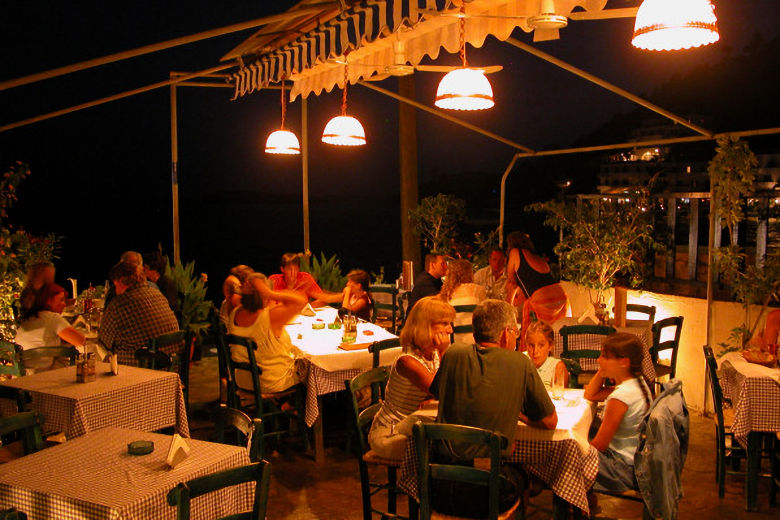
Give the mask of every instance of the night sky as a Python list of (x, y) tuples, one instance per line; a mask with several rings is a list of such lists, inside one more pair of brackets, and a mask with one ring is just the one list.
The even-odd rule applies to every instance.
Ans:
[[(9, 221), (34, 233), (54, 232), (64, 237), (58, 265), (58, 282), (75, 275), (84, 283), (100, 283), (123, 250), (149, 251), (159, 245), (172, 254), (170, 183), (169, 91), (165, 88), (0, 134), (0, 164), (4, 169), (18, 159), (30, 164), (33, 174), (20, 187), (20, 202), (11, 212)], [(281, 252), (302, 249), (300, 158), (267, 156), (262, 150), (265, 138), (279, 123), (278, 91), (259, 92), (231, 102), (232, 89), (178, 89), (182, 256), (217, 281), (232, 264), (247, 263), (262, 271), (274, 271)], [(369, 144), (359, 149), (334, 149), (318, 141), (325, 122), (339, 111), (341, 91), (309, 98), (310, 178), (312, 213), (312, 250), (339, 254), (343, 268), (362, 267), (375, 271), (382, 265), (395, 277), (400, 259), (400, 217), (398, 207), (397, 102), (357, 85), (349, 89), (349, 112), (363, 121)], [(190, 0), (116, 2), (4, 0), (0, 21), (1, 81), (286, 10), (294, 1)], [(490, 76), (497, 106), (489, 111), (458, 116), (532, 148), (560, 148), (597, 129), (616, 114), (634, 109), (632, 103), (491, 37), (481, 49), (468, 48), (470, 63), (504, 65), (504, 71)], [(541, 49), (639, 95), (647, 95), (663, 81), (720, 59), (725, 51), (743, 48), (757, 31), (766, 41), (778, 36), (778, 0), (715, 1), (722, 41), (706, 48), (674, 53), (648, 53), (630, 47), (633, 19), (571, 22), (557, 41), (535, 44)], [(255, 31), (251, 30), (0, 92), (0, 125), (167, 79), (169, 71), (194, 71), (217, 65), (219, 58)], [(515, 150), (427, 114), (418, 112), (420, 193), (451, 192), (468, 199), (471, 206), (497, 208), (498, 181)], [(510, 182), (509, 226), (521, 224), (528, 197), (552, 197), (555, 179), (524, 175), (520, 168)], [(416, 74), (417, 100), (432, 105), (439, 74)], [(300, 102), (288, 106), (288, 127), (300, 135)], [(436, 64), (455, 64), (458, 56), (442, 53)], [(636, 6), (636, 1), (612, 0), (609, 7)], [(531, 44), (532, 36), (516, 29), (513, 36)], [(396, 81), (390, 78), (378, 85), (396, 91)]]

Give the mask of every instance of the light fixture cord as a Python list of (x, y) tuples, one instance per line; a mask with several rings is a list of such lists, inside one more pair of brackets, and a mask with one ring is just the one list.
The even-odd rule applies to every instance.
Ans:
[(344, 84), (342, 98), (342, 116), (346, 116), (347, 102), (347, 98), (348, 76), (348, 66), (345, 60), (344, 75)]
[(459, 34), (460, 56), (464, 68), (468, 66), (467, 61), (466, 55), (465, 32), (465, 4), (462, 4), (460, 9), (459, 26)]
[(282, 78), (281, 87), (281, 125), (280, 129), (284, 129), (285, 120), (286, 112), (285, 87), (285, 83), (284, 78)]

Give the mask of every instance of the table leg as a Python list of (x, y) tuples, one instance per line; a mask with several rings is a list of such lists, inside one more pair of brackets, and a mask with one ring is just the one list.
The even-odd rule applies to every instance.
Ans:
[(746, 503), (745, 507), (746, 511), (758, 511), (757, 498), (758, 477), (761, 462), (760, 458), (762, 441), (762, 436), (761, 432), (750, 432), (748, 436), (747, 449), (746, 487), (745, 489)]
[(321, 464), (325, 462), (324, 443), (323, 418), (323, 404), (321, 396), (317, 395), (317, 400), (319, 413), (313, 427), (314, 434), (315, 462)]
[(558, 494), (553, 493), (553, 511), (552, 516), (553, 520), (568, 520), (570, 513), (570, 504), (565, 500), (557, 495)]

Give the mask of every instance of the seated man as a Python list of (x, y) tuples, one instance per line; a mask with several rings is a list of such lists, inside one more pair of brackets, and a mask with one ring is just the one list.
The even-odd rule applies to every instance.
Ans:
[[(442, 359), (440, 367), (430, 387), (431, 392), (439, 401), (437, 422), (471, 426), (497, 431), (508, 438), (507, 456), (513, 450), (518, 419), (534, 427), (553, 429), (557, 426), (557, 413), (537, 372), (527, 356), (515, 350), (518, 331), (516, 312), (512, 304), (489, 298), (478, 306), (473, 313), (473, 326), (476, 345), (455, 344), (448, 349)], [(446, 481), (437, 481), (434, 485), (434, 509), (444, 514), (472, 517), (484, 517), (487, 513), (487, 501), (475, 500), (471, 491)], [(513, 467), (503, 467), (502, 471), (501, 510), (508, 509), (523, 490), (522, 478)], [(476, 452), (472, 445), (453, 445), (440, 448), (438, 455), (443, 460), (458, 460), (469, 461), (484, 454)]]
[(178, 292), (175, 281), (165, 274), (167, 263), (167, 259), (158, 251), (153, 251), (143, 255), (143, 267), (145, 276), (148, 281), (154, 283), (159, 290), (166, 298), (171, 308), (175, 314), (179, 312)]
[(409, 311), (413, 308), (414, 304), (422, 298), (428, 296), (433, 296), (438, 295), (441, 290), (443, 283), (442, 279), (447, 273), (447, 264), (446, 259), (443, 255), (429, 254), (425, 256), (425, 270), (416, 275), (408, 306)]
[(268, 278), (272, 285), (272, 291), (291, 290), (298, 291), (304, 293), (308, 299), (313, 299), (312, 306), (321, 306), (331, 303), (341, 302), (343, 298), (343, 292), (333, 293), (322, 290), (312, 276), (308, 273), (300, 271), (300, 259), (302, 255), (295, 253), (286, 253), (281, 256), (280, 267), (282, 272), (277, 274), (272, 275)]
[[(106, 308), (101, 323), (98, 338), (101, 344), (107, 349), (116, 352), (120, 363), (137, 366), (134, 351), (146, 346), (151, 338), (180, 330), (178, 322), (166, 299), (160, 291), (147, 285), (140, 265), (120, 261), (108, 272), (117, 294)], [(171, 348), (182, 348), (181, 344)]]
[(479, 270), (474, 273), (474, 282), (483, 286), (486, 290), (488, 298), (506, 300), (506, 284), (507, 280), (505, 267), (506, 265), (506, 257), (504, 253), (501, 249), (492, 249), (489, 259), (489, 265)]

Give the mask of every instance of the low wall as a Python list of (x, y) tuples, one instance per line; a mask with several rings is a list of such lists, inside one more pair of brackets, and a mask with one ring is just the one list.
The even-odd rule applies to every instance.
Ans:
[[(707, 341), (707, 303), (705, 299), (628, 290), (628, 303), (656, 306), (655, 321), (673, 316), (684, 316), (677, 363), (677, 377), (683, 381), (686, 401), (689, 407), (698, 410), (704, 410), (705, 366), (702, 347)], [(741, 326), (744, 320), (744, 311), (740, 303), (716, 301), (713, 304), (713, 343), (716, 356), (718, 355), (718, 344), (726, 341), (733, 328)], [(568, 282), (561, 282), (569, 298), (572, 316), (578, 317), (588, 310), (591, 305), (588, 290)], [(751, 306), (751, 320), (761, 311), (759, 306)], [(608, 308), (612, 308), (613, 292), (610, 291)], [(763, 331), (763, 324), (757, 329)]]

